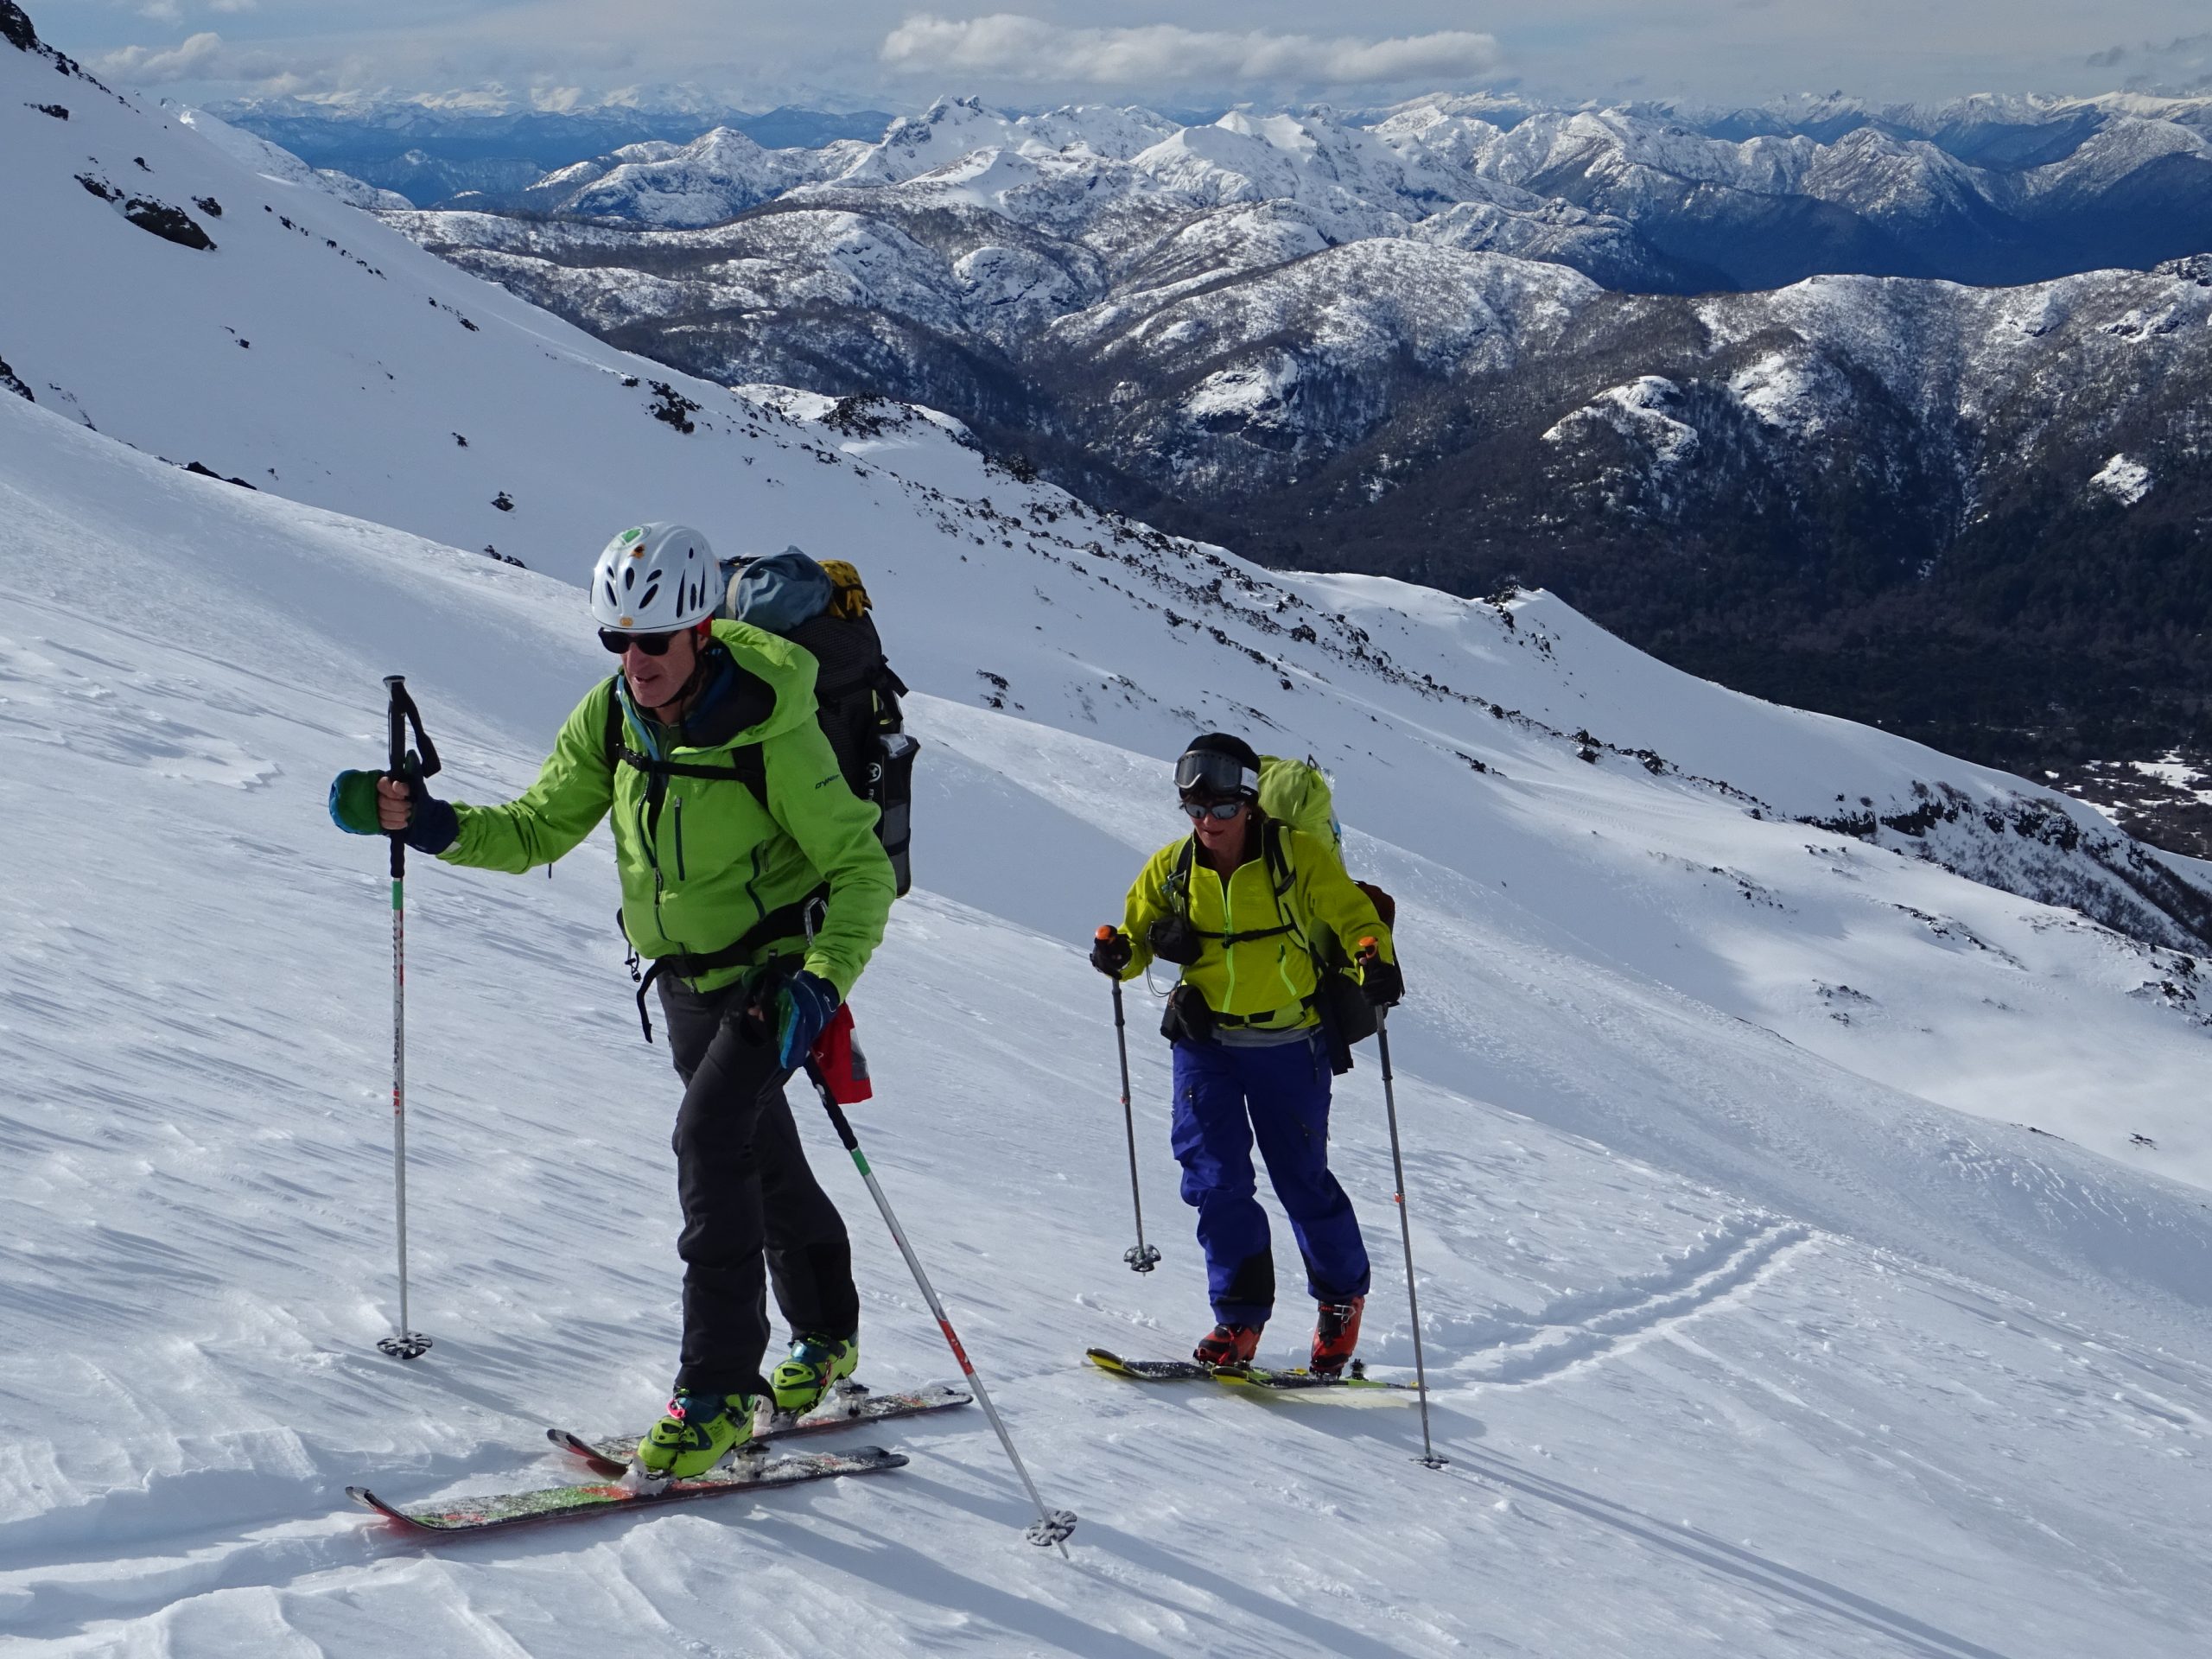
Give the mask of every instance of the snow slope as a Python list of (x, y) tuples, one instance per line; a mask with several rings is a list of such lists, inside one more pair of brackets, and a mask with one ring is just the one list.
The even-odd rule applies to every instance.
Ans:
[[(2194, 1545), (2209, 1517), (2195, 1465), (2212, 1395), (2202, 1199), (2053, 1137), (1929, 1103), (2011, 1071), (2004, 1109), (2088, 1139), (2145, 1122), (2203, 1179), (2190, 1111), (2140, 1117), (2202, 1076), (2202, 1027), (2126, 993), (2146, 955), (2113, 934), (1853, 842), (1751, 817), (1731, 798), (1609, 761), (1351, 667), (1254, 696), (1228, 650), (1144, 608), (1159, 580), (1118, 563), (1090, 575), (950, 535), (878, 581), (927, 749), (912, 897), (855, 1000), (883, 1089), (861, 1129), (1051, 1497), (1085, 1516), (1072, 1569), (1020, 1544), (1020, 1501), (976, 1421), (932, 1420), (896, 1435), (917, 1463), (891, 1480), (432, 1554), (391, 1542), (342, 1504), (352, 1479), (407, 1497), (547, 1476), (531, 1448), (543, 1421), (619, 1425), (655, 1403), (675, 1331), (664, 1133), (673, 1082), (638, 1041), (606, 916), (611, 861), (596, 839), (543, 883), (424, 868), (409, 883), (415, 1313), (440, 1345), (413, 1368), (374, 1354), (390, 1310), (383, 858), (321, 817), (327, 772), (378, 750), (378, 674), (408, 671), (465, 798), (518, 788), (559, 715), (604, 665), (556, 581), (160, 466), (13, 399), (0, 408), (0, 569), (8, 583), (0, 823), (33, 856), (0, 902), (8, 1071), (0, 1394), (22, 1434), (0, 1464), (0, 1616), (24, 1652), (442, 1652), (779, 1651), (839, 1637), (851, 1651), (1427, 1655), (1508, 1649), (1586, 1653), (2187, 1654), (2205, 1640)], [(1416, 1236), (1447, 1472), (1421, 1470), (1405, 1410), (1134, 1389), (1075, 1362), (1088, 1342), (1173, 1353), (1205, 1317), (1165, 1141), (1165, 1057), (1136, 1018), (1141, 1166), (1164, 1270), (1133, 1280), (1103, 996), (1073, 943), (1171, 829), (1160, 756), (1236, 698), (1313, 741), (1344, 777), (1355, 863), (1399, 892), (1415, 994), (1398, 1028)], [(855, 1229), (874, 1376), (942, 1375), (948, 1361), (831, 1141), (809, 1132)], [(1342, 1085), (1336, 1141), (1382, 1264), (1389, 1264), (1389, 1175), (1370, 1062)], [(1504, 626), (1466, 614), (1494, 683), (1535, 684), (1576, 647), (1535, 601)], [(1383, 610), (1376, 584), (1313, 577), (1286, 591), (1366, 601), (1364, 626), (1446, 632), (1438, 614)], [(1399, 1281), (1384, 1267), (1366, 1345), (1378, 1366), (1410, 1360)], [(1440, 766), (1429, 730), (1443, 721), (1490, 772)], [(1046, 676), (1075, 653), (1100, 661), (1092, 683)], [(1802, 741), (1834, 725), (1764, 711)]]
[[(2212, 1143), (2200, 1107), (2208, 1039), (2197, 958), (1949, 873), (1924, 851), (2018, 888), (2068, 883), (2150, 938), (2173, 920), (2084, 850), (2013, 828), (2057, 798), (1876, 733), (1736, 697), (1643, 659), (1542, 594), (1492, 607), (1370, 578), (1274, 575), (1017, 482), (916, 411), (669, 380), (699, 404), (690, 435), (646, 416), (632, 361), (416, 255), (308, 192), (238, 210), (261, 185), (196, 137), (112, 104), (70, 124), (103, 168), (142, 154), (168, 198), (224, 198), (213, 252), (154, 238), (86, 192), (10, 170), (12, 223), (50, 226), (71, 283), (11, 263), (1, 346), (36, 399), (0, 402), (0, 819), (13, 876), (0, 890), (0, 1632), (24, 1653), (864, 1653), (2079, 1656), (2200, 1652), (2204, 1425), (2212, 1414)], [(882, 1093), (858, 1125), (1049, 1498), (1084, 1515), (1071, 1567), (1020, 1544), (1019, 1491), (972, 1415), (909, 1425), (912, 1467), (887, 1479), (430, 1552), (393, 1542), (344, 1503), (352, 1480), (404, 1499), (547, 1478), (539, 1427), (632, 1424), (658, 1403), (677, 1329), (664, 1059), (639, 1044), (609, 917), (611, 856), (595, 836), (544, 881), (410, 865), (409, 944), (414, 1316), (438, 1346), (413, 1367), (390, 1362), (387, 900), (382, 850), (327, 825), (328, 775), (381, 753), (381, 674), (407, 672), (465, 799), (520, 789), (574, 700), (607, 669), (569, 580), (643, 499), (757, 547), (791, 540), (862, 563), (923, 739), (913, 894), (855, 999)], [(1176, 834), (1165, 757), (1214, 724), (1317, 756), (1336, 773), (1353, 865), (1397, 893), (1412, 995), (1393, 1029), (1442, 1473), (1421, 1469), (1403, 1402), (1257, 1402), (1210, 1389), (1139, 1390), (1081, 1365), (1086, 1344), (1179, 1352), (1206, 1318), (1166, 1135), (1166, 1054), (1133, 1000), (1140, 1167), (1162, 1271), (1134, 1278), (1107, 1001), (1079, 951), (1146, 850)], [(1378, 1262), (1366, 1350), (1379, 1369), (1411, 1362), (1374, 1064), (1340, 1084), (1334, 1151)], [(803, 1113), (824, 1179), (853, 1221), (873, 1377), (943, 1376), (950, 1363), (835, 1144)], [(1910, 807), (1913, 785), (1958, 792), (1959, 817), (1862, 836), (1795, 819)], [(528, 524), (526, 571), (474, 553), (493, 477)], [(264, 452), (284, 476), (251, 493), (157, 458), (247, 473)], [(1290, 1281), (1268, 1353), (1295, 1353), (1303, 1318)], [(265, 226), (316, 212), (349, 255)], [(425, 428), (466, 402), (468, 448)], [(207, 337), (245, 314), (252, 347)]]
[(162, 106), (177, 120), (251, 169), (280, 181), (314, 186), (348, 206), (365, 209), (405, 210), (411, 205), (397, 193), (372, 187), (339, 170), (310, 167), (293, 154), (200, 109), (165, 103)]

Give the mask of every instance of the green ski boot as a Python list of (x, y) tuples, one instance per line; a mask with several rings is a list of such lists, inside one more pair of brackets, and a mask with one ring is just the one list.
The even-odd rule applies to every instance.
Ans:
[(753, 1430), (753, 1397), (747, 1395), (678, 1391), (669, 1403), (667, 1412), (639, 1441), (636, 1453), (639, 1468), (654, 1479), (685, 1479), (705, 1474), (751, 1440)]
[(840, 1338), (815, 1334), (796, 1336), (787, 1357), (775, 1368), (769, 1379), (776, 1411), (798, 1417), (816, 1409), (836, 1382), (853, 1376), (858, 1362), (857, 1337)]

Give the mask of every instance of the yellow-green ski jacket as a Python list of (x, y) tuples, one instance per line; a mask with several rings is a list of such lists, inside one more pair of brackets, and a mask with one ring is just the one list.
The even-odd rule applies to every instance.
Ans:
[[(848, 788), (815, 715), (816, 658), (801, 646), (741, 622), (715, 621), (711, 633), (740, 670), (734, 708), (760, 717), (714, 741), (686, 745), (687, 728), (648, 726), (626, 715), (625, 743), (635, 749), (672, 740), (660, 759), (686, 765), (726, 766), (741, 745), (760, 745), (769, 808), (739, 779), (665, 776), (657, 804), (647, 773), (607, 755), (612, 680), (596, 685), (568, 718), (537, 781), (520, 798), (497, 807), (454, 804), (461, 834), (440, 857), (456, 864), (518, 873), (559, 860), (612, 811), (626, 934), (641, 957), (709, 954), (730, 947), (767, 916), (826, 887), (828, 908), (810, 944), (796, 927), (788, 937), (761, 942), (752, 959), (804, 952), (804, 966), (848, 995), (882, 935), (896, 888), (891, 864), (874, 833), (879, 810)], [(705, 972), (690, 982), (696, 989), (715, 989), (740, 977), (742, 966)]]
[[(1153, 960), (1149, 938), (1154, 922), (1176, 912), (1169, 887), (1187, 846), (1191, 850), (1185, 914), (1203, 937), (1200, 956), (1181, 969), (1181, 980), (1196, 987), (1214, 1013), (1260, 1029), (1295, 1029), (1319, 1022), (1312, 1005), (1317, 982), (1307, 944), (1325, 955), (1332, 935), (1347, 960), (1356, 957), (1363, 939), (1375, 938), (1382, 958), (1395, 962), (1395, 946), (1371, 900), (1349, 877), (1333, 845), (1306, 833), (1276, 825), (1290, 884), (1278, 895), (1279, 878), (1262, 855), (1241, 865), (1224, 883), (1189, 838), (1172, 842), (1152, 855), (1127, 895), (1123, 928), (1133, 944), (1133, 957), (1122, 978), (1135, 978)], [(1224, 948), (1224, 936), (1262, 934), (1262, 938), (1236, 938)], [(1291, 931), (1270, 932), (1287, 923)]]

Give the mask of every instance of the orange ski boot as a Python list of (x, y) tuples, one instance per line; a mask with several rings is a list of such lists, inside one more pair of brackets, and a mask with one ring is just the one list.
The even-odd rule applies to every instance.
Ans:
[(1316, 1375), (1339, 1376), (1357, 1347), (1364, 1297), (1357, 1297), (1342, 1303), (1320, 1303), (1309, 1368)]

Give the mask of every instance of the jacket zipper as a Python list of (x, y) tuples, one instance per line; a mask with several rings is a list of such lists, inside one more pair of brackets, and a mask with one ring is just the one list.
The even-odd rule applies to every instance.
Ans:
[(653, 915), (655, 931), (664, 938), (667, 937), (661, 916), (664, 877), (654, 840), (655, 824), (651, 810), (649, 792), (639, 798), (638, 815), (639, 842), (653, 876)]
[[(1225, 940), (1235, 933), (1231, 897), (1236, 872), (1232, 870), (1227, 876), (1219, 878), (1223, 898), (1223, 931)], [(1224, 942), (1224, 957), (1227, 980), (1225, 1001), (1232, 1006), (1236, 999), (1235, 947)]]
[(677, 873), (679, 881), (686, 880), (685, 866), (682, 833), (682, 814), (683, 797), (676, 795), (673, 801), (674, 837), (674, 847)]

